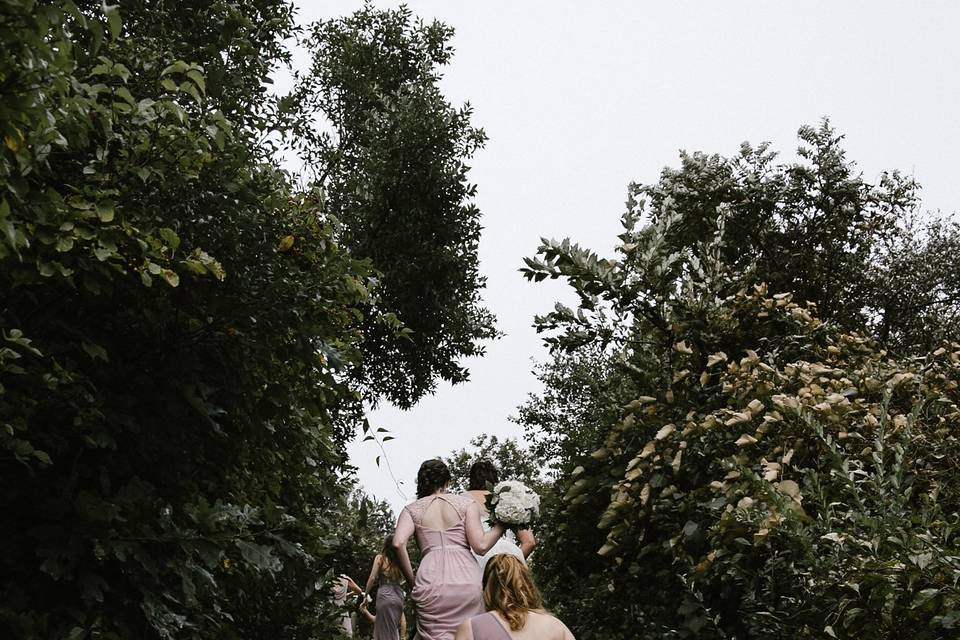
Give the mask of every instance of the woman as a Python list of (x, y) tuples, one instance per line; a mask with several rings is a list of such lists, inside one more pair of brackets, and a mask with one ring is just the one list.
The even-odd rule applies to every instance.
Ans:
[(342, 574), (334, 579), (332, 591), (333, 602), (341, 611), (340, 627), (342, 632), (348, 637), (353, 637), (353, 621), (350, 613), (346, 606), (347, 600), (351, 593), (361, 595), (363, 592), (359, 586), (348, 576)]
[[(377, 615), (373, 614), (369, 612), (366, 600), (361, 606), (361, 612), (376, 630), (376, 625)], [(399, 640), (407, 640), (406, 636), (407, 634), (407, 626), (405, 614), (401, 614), (399, 625), (399, 632), (398, 636)]]
[(392, 640), (405, 639), (405, 627), (403, 613), (404, 598), (403, 575), (401, 571), (396, 550), (393, 545), (393, 536), (389, 535), (384, 541), (381, 553), (375, 557), (365, 591), (368, 595), (376, 585), (376, 616), (371, 616), (364, 608), (364, 613), (371, 618), (374, 623), (373, 640)]
[[(488, 526), (487, 521), (486, 499), (489, 493), (489, 489), (499, 482), (499, 473), (495, 465), (488, 460), (480, 459), (471, 466), (469, 474), (469, 487), (465, 494), (477, 503), (481, 511), (481, 516), (485, 530)], [(532, 530), (525, 529), (515, 532), (509, 531), (485, 554), (477, 558), (482, 573), (489, 558), (495, 555), (506, 553), (514, 555), (524, 562), (536, 546), (536, 540)]]
[[(439, 458), (422, 463), (417, 478), (417, 500), (404, 508), (399, 518), (393, 541), (404, 577), (413, 587), (412, 595), (417, 607), (417, 638), (421, 640), (452, 640), (459, 623), (483, 611), (479, 567), (473, 553), (484, 554), (492, 547), (504, 532), (503, 526), (497, 525), (485, 533), (481, 525), (479, 508), (473, 499), (448, 493), (451, 472)], [(422, 555), (417, 575), (413, 573), (406, 547), (408, 541), (414, 534)]]
[(483, 578), (484, 586), (483, 593), (484, 603), (488, 612), (464, 622), (457, 629), (454, 640), (575, 640), (574, 636), (564, 624), (544, 610), (541, 596), (525, 564), (513, 555), (501, 554), (491, 558), (486, 567)]

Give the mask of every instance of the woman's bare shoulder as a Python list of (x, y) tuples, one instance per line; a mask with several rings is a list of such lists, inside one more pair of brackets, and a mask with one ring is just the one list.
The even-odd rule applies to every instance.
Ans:
[(531, 612), (530, 619), (537, 627), (537, 631), (544, 635), (539, 637), (546, 637), (558, 640), (569, 640), (573, 638), (572, 634), (563, 622), (551, 614), (545, 611)]
[(461, 497), (465, 497), (470, 499), (475, 502), (481, 505), (485, 504), (487, 492), (483, 490), (469, 490), (460, 495)]

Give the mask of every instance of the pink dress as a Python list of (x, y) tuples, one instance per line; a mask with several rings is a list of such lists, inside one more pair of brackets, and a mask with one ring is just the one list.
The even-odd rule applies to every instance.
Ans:
[[(425, 497), (405, 507), (414, 522), (416, 539), (422, 555), (412, 594), (417, 607), (417, 640), (452, 640), (459, 625), (470, 618), (483, 612), (481, 578), (477, 561), (467, 541), (464, 520), (468, 508), (473, 502), (472, 498), (448, 494)], [(460, 517), (458, 523), (444, 530), (437, 530), (423, 527), (421, 523), (423, 513), (434, 500), (443, 500), (456, 509)]]

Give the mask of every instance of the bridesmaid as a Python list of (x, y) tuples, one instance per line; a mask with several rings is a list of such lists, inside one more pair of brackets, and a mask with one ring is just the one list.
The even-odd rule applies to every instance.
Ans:
[(403, 584), (403, 578), (396, 550), (392, 543), (394, 536), (390, 535), (385, 538), (381, 553), (376, 556), (364, 591), (368, 594), (376, 587), (376, 616), (371, 616), (364, 608), (364, 613), (371, 619), (374, 625), (373, 640), (397, 640), (405, 637), (405, 629), (403, 609), (405, 596)]
[[(405, 507), (399, 518), (393, 540), (403, 575), (413, 587), (412, 595), (417, 607), (417, 640), (452, 640), (460, 623), (483, 611), (479, 568), (474, 553), (482, 555), (492, 547), (505, 531), (500, 524), (485, 533), (481, 525), (479, 508), (476, 502), (469, 498), (449, 493), (450, 471), (440, 459), (426, 460), (419, 469), (417, 480), (418, 500)], [(422, 556), (418, 571), (414, 576), (406, 546), (408, 541), (414, 534)]]
[(491, 558), (486, 567), (483, 579), (483, 599), (488, 612), (474, 617), (462, 623), (457, 629), (455, 640), (575, 640), (574, 636), (562, 622), (544, 610), (542, 598), (525, 564), (514, 555), (502, 554)]

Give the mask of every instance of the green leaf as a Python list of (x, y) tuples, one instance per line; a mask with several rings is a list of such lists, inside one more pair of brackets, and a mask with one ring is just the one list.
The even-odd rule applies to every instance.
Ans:
[(186, 62), (178, 60), (171, 64), (165, 67), (161, 72), (160, 76), (163, 77), (172, 73), (183, 73), (188, 70), (189, 67)]
[(111, 201), (104, 201), (96, 203), (96, 211), (101, 222), (108, 223), (113, 221), (115, 216), (115, 204)]
[(166, 227), (159, 229), (159, 235), (170, 248), (172, 252), (176, 252), (180, 244), (180, 239), (174, 230)]
[(206, 93), (205, 86), (205, 80), (203, 74), (199, 71), (195, 69), (190, 69), (186, 74), (189, 79), (196, 85), (200, 92), (204, 94)]
[(935, 598), (940, 594), (940, 590), (936, 588), (927, 588), (920, 591), (915, 597), (911, 605), (912, 609), (920, 608)]
[(94, 360), (100, 359), (104, 362), (109, 362), (108, 354), (105, 348), (98, 344), (84, 339), (81, 343), (83, 350)]
[(131, 107), (136, 106), (136, 101), (130, 92), (126, 87), (119, 87), (115, 92), (115, 94), (124, 99)]
[(196, 85), (191, 82), (184, 82), (180, 84), (179, 89), (189, 94), (198, 104), (202, 102), (202, 98), (198, 90)]
[(102, 10), (107, 18), (111, 39), (116, 40), (119, 36), (121, 31), (122, 23), (121, 17), (119, 9), (119, 5), (108, 5), (103, 1)]
[(61, 236), (57, 239), (56, 248), (57, 252), (67, 252), (71, 251), (74, 245), (74, 238), (71, 236)]

